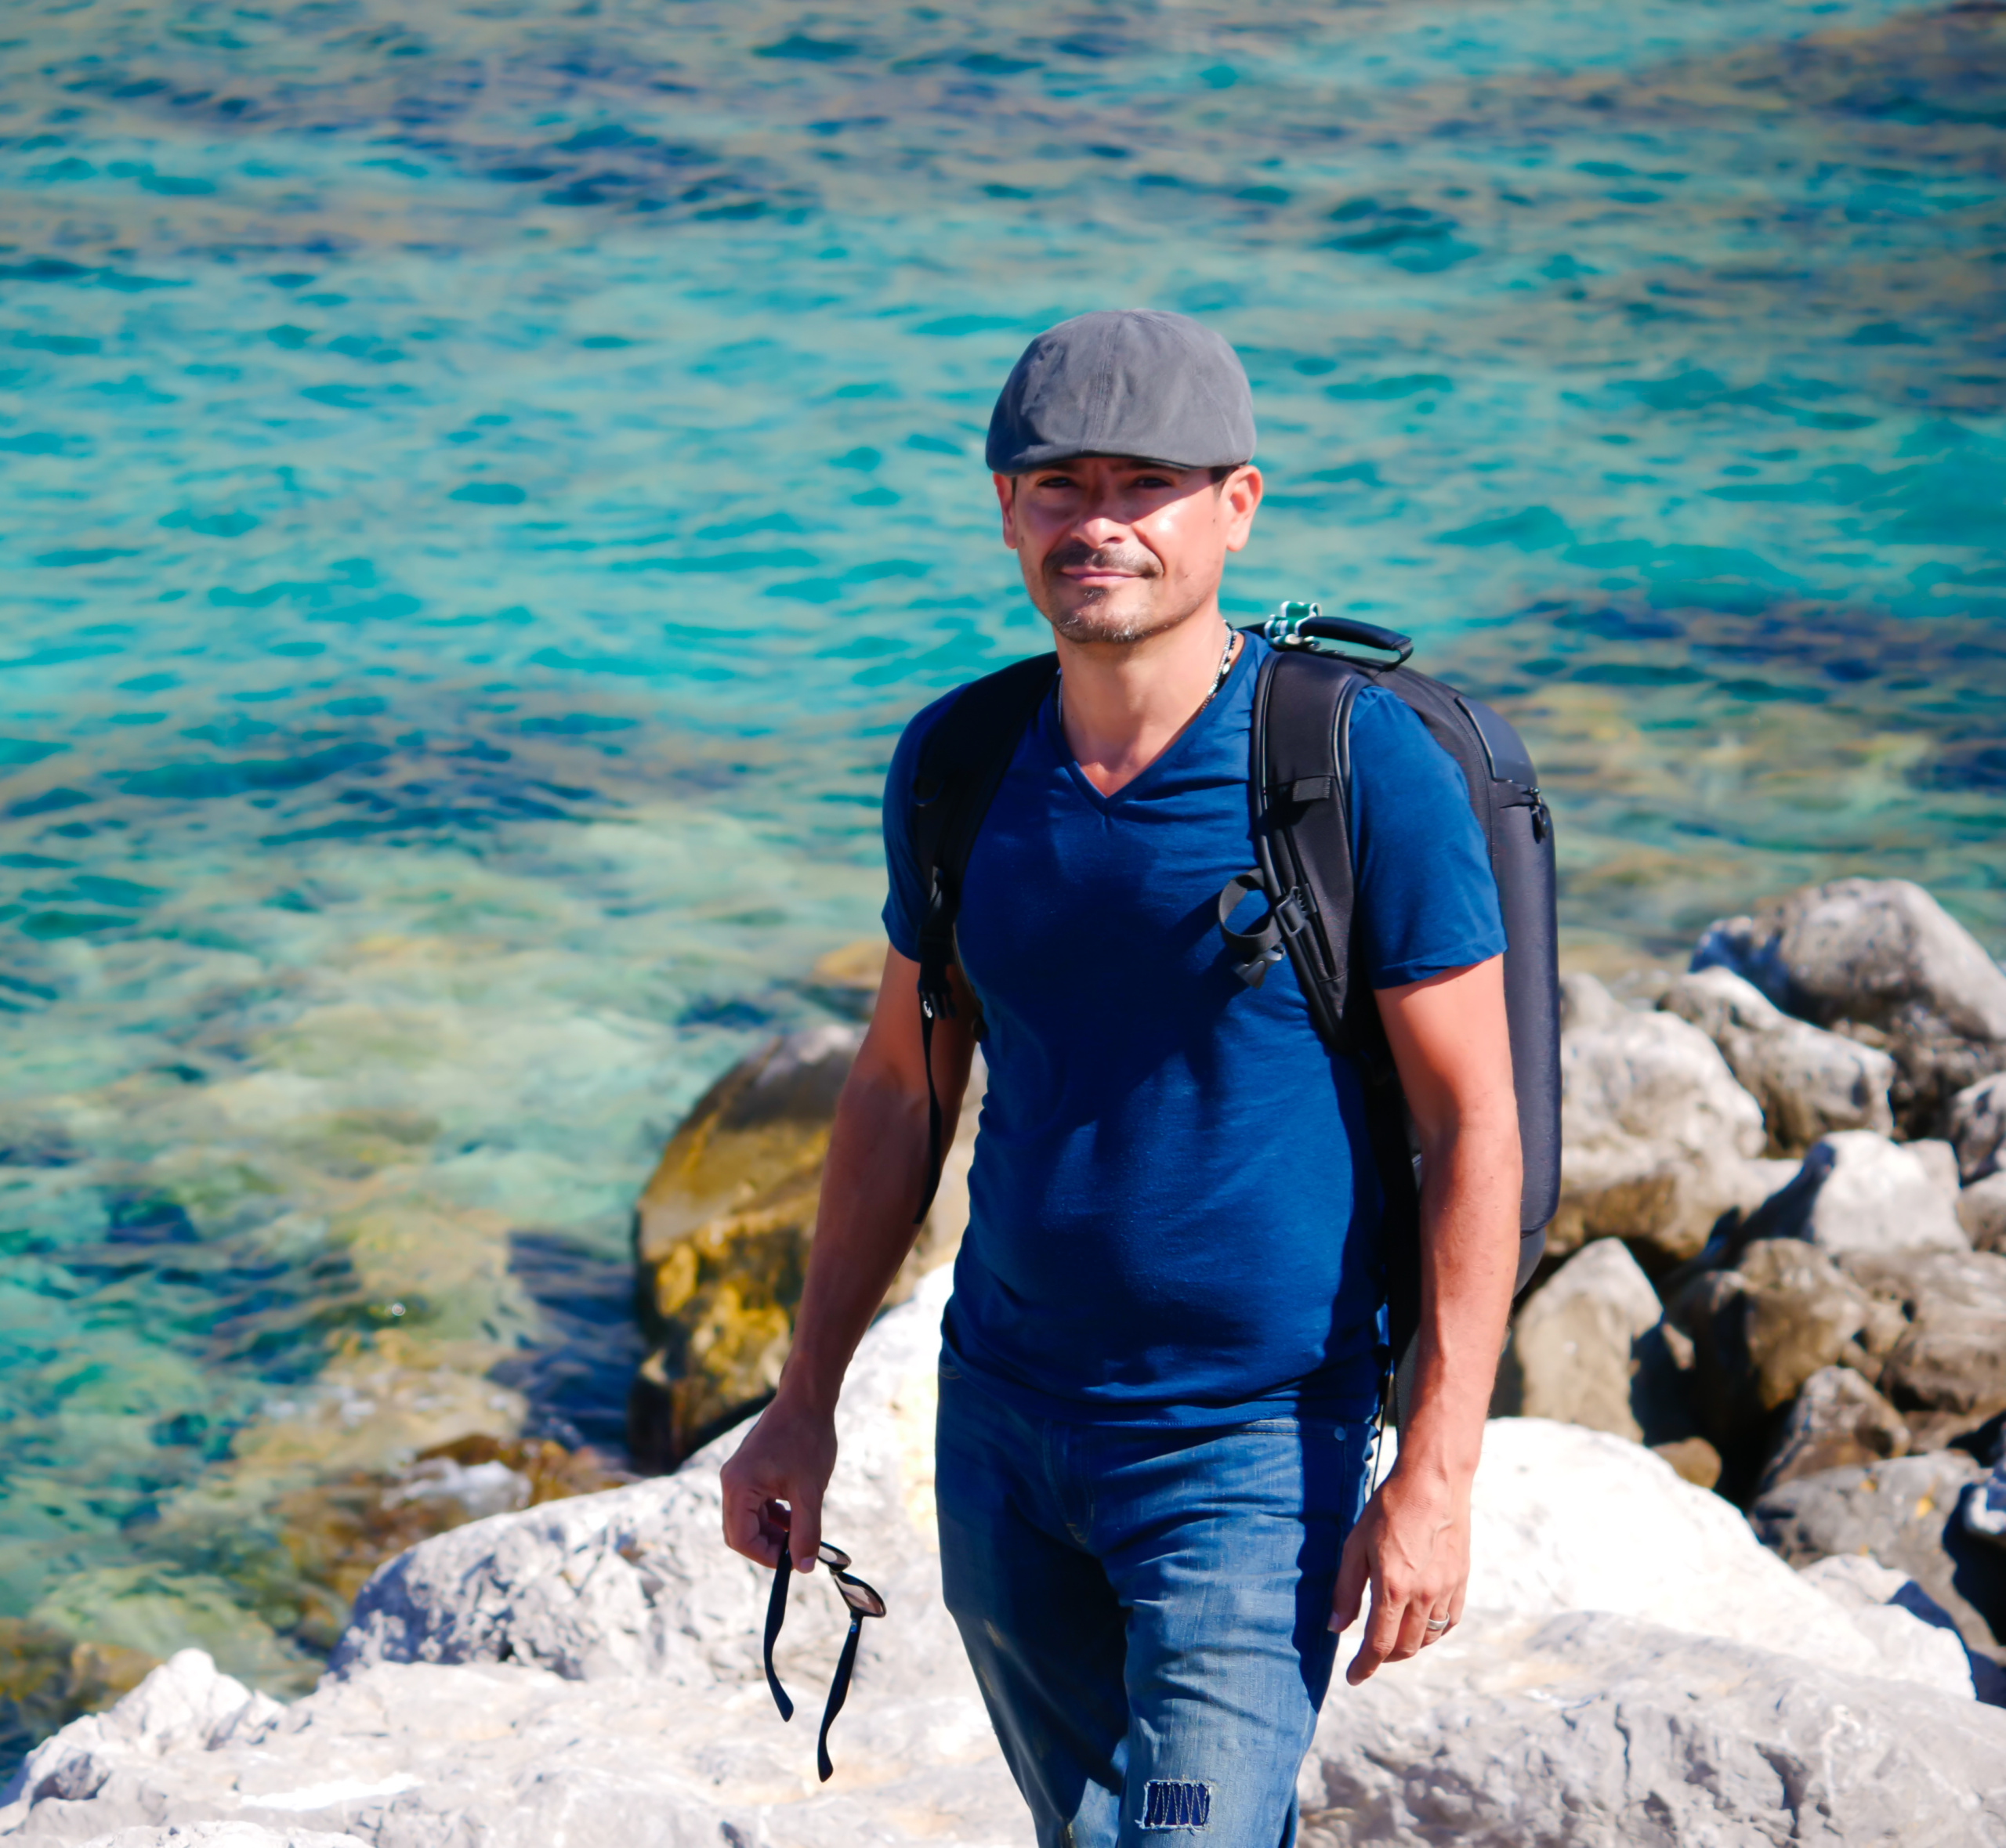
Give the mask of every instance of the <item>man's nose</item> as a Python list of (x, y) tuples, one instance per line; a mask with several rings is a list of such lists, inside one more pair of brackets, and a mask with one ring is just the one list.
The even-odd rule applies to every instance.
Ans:
[(1127, 542), (1133, 536), (1128, 522), (1120, 518), (1110, 503), (1090, 504), (1081, 510), (1075, 523), (1075, 533), (1088, 544), (1098, 547)]

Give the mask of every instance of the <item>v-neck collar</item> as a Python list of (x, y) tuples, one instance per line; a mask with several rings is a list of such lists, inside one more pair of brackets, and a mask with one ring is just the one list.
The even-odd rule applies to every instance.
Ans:
[(1103, 794), (1082, 771), (1064, 733), (1059, 703), (1063, 677), (1056, 680), (1043, 710), (1044, 719), (1052, 736), (1056, 753), (1074, 788), (1103, 814), (1109, 812), (1145, 788), (1166, 765), (1173, 761), (1211, 725), (1216, 724), (1255, 654), (1255, 636), (1247, 635), (1226, 677), (1208, 701), (1172, 742), (1136, 776), (1111, 794)]

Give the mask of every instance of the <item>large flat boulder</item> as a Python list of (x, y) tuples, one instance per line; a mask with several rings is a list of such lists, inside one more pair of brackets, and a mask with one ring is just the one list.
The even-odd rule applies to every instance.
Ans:
[(1787, 1013), (1885, 1046), (1899, 1069), (1892, 1098), (1896, 1119), (1912, 1137), (1939, 1134), (1952, 1096), (1978, 1080), (2006, 1068), (2006, 975), (1979, 943), (1921, 888), (1907, 881), (1848, 878), (1800, 890), (1764, 904), (1751, 916), (1718, 920), (1705, 932), (1692, 960), (1694, 970), (1723, 967), (1752, 983)]
[(1568, 977), (1562, 1047), (1562, 1170), (1559, 1208), (1548, 1235), (1549, 1249), (1564, 1253), (1600, 1236), (1620, 1237), (1664, 1264), (1684, 1261), (1701, 1250), (1719, 1217), (1731, 1208), (1751, 1206), (1778, 1184), (1757, 1164), (1766, 1141), (1761, 1106), (1739, 1083), (1713, 1041), (1696, 1027), (1671, 1014), (1624, 1009), (1591, 977)]
[(1971, 1848), (2006, 1843), (2006, 1713), (1930, 1691), (1822, 1669), (1755, 1645), (1678, 1633), (1631, 1617), (1579, 1613), (1554, 1617), (1479, 1617), (1409, 1662), (1356, 1688), (1333, 1688), (1299, 1782), (1305, 1848), (1595, 1848), (1624, 1843), (1711, 1848), (1815, 1841), (1836, 1848), (1925, 1842)]
[(1894, 1127), (1888, 1098), (1896, 1068), (1888, 1054), (1787, 1015), (1751, 983), (1724, 967), (1689, 972), (1673, 982), (1658, 1006), (1700, 1028), (1718, 1047), (1739, 1083), (1756, 1098), (1762, 1109), (1772, 1155), (1800, 1155), (1820, 1137), (1833, 1131), (1857, 1129), (1890, 1133)]

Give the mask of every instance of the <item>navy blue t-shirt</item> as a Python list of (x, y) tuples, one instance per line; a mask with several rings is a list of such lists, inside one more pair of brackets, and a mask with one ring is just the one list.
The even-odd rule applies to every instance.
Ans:
[[(983, 823), (967, 870), (958, 929), (961, 967), (983, 1004), (990, 1078), (971, 1174), (971, 1214), (945, 1323), (947, 1347), (968, 1374), (1034, 1415), (1195, 1427), (1284, 1410), (1362, 1417), (1375, 1398), (1378, 1199), (1356, 1070), (1324, 1048), (1285, 960), (1255, 990), (1239, 980), (1217, 928), (1216, 899), (1229, 878), (1253, 866), (1247, 786), (1252, 689), (1267, 644), (1251, 635), (1223, 688), (1167, 752), (1112, 797), (1101, 795), (1077, 768), (1049, 696), (1023, 738)], [(1352, 817), (1358, 870), (1356, 924), (1371, 985), (1381, 989), (1487, 960), (1505, 946), (1494, 879), (1461, 772), (1398, 698), (1368, 688), (1353, 710)], [(918, 750), (952, 695), (913, 719), (893, 755), (883, 812), (891, 886), (884, 916), (892, 946), (914, 959), (925, 898), (907, 826)]]

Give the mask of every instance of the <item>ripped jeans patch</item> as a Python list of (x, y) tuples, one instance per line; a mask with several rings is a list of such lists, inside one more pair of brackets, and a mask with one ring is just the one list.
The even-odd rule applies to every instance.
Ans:
[(1203, 1781), (1150, 1780), (1145, 1784), (1143, 1810), (1139, 1825), (1146, 1829), (1204, 1829), (1208, 1826), (1213, 1786)]

